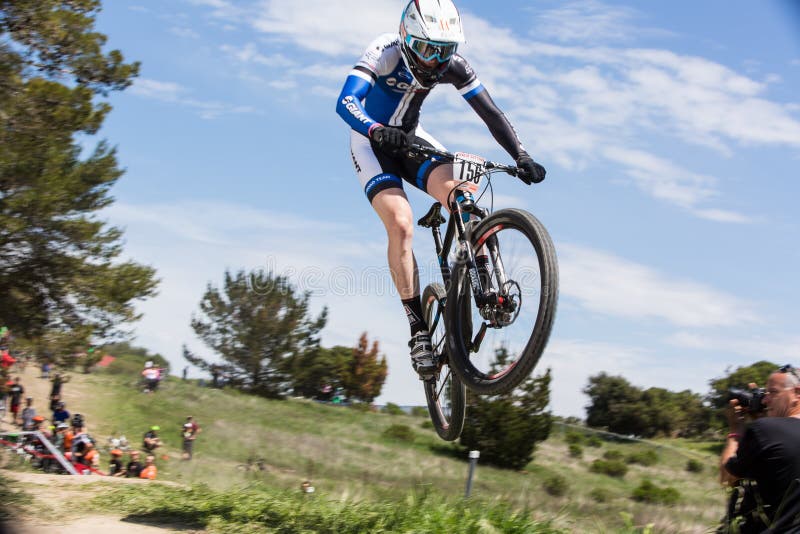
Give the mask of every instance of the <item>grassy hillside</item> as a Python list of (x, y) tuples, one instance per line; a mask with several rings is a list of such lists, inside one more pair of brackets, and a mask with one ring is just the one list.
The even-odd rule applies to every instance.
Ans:
[[(354, 523), (354, 529), (339, 528), (336, 532), (407, 531), (415, 524), (420, 531), (438, 532), (449, 521), (473, 521), (457, 527), (453, 522), (447, 530), (479, 531), (524, 532), (637, 532), (652, 523), (652, 532), (707, 532), (722, 514), (725, 495), (716, 482), (715, 455), (694, 444), (667, 441), (661, 446), (604, 442), (594, 447), (584, 445), (581, 458), (571, 457), (564, 432), (558, 431), (537, 449), (535, 460), (519, 473), (478, 465), (471, 501), (462, 503), (467, 465), (463, 454), (438, 439), (422, 418), (366, 412), (302, 400), (270, 401), (227, 390), (214, 390), (170, 377), (157, 394), (143, 394), (135, 388), (138, 366), (122, 361), (99, 373), (77, 376), (66, 388), (71, 410), (85, 415), (93, 435), (103, 444), (109, 434), (123, 432), (136, 446), (150, 425), (160, 425), (166, 459), (159, 459), (159, 478), (198, 486), (191, 490), (157, 486), (120, 489), (102, 499), (123, 511), (146, 513), (154, 516), (175, 514), (177, 508), (188, 510), (195, 523), (233, 526), (245, 517), (258, 518), (263, 528), (276, 528), (269, 520), (302, 510), (342, 525), (365, 515), (388, 523)], [(648, 449), (657, 451), (656, 465), (629, 464), (624, 479), (591, 472), (591, 464), (614, 450), (624, 458)], [(679, 501), (671, 506), (635, 502), (630, 494), (645, 480), (678, 490)], [(187, 415), (193, 415), (203, 429), (195, 445), (195, 460), (181, 462), (179, 430)], [(392, 425), (404, 425), (412, 429), (412, 442), (384, 436)], [(316, 488), (312, 507), (299, 492), (299, 483), (310, 478)], [(264, 459), (265, 471), (244, 471), (248, 458)], [(685, 470), (688, 459), (697, 459), (704, 468), (700, 474)], [(564, 488), (562, 497), (550, 495), (543, 485), (553, 486)], [(490, 518), (513, 517), (514, 521), (502, 526)], [(421, 515), (428, 519), (405, 523), (403, 517)]]

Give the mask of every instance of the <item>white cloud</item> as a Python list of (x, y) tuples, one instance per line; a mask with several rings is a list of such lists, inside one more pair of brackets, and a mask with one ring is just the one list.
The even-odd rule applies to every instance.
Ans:
[(758, 322), (758, 317), (749, 303), (738, 298), (694, 281), (674, 279), (650, 267), (623, 259), (610, 253), (580, 246), (559, 243), (560, 294), (579, 303), (583, 308), (592, 312), (635, 320), (648, 320), (665, 321), (675, 326), (702, 327), (731, 326)]
[(552, 40), (563, 42), (596, 42), (625, 41), (629, 40), (636, 34), (641, 33), (641, 29), (633, 25), (637, 13), (634, 9), (616, 6), (610, 6), (594, 0), (582, 0), (568, 3), (557, 8), (545, 11), (537, 15), (535, 27), (531, 33), (539, 39)]
[(236, 114), (259, 113), (255, 108), (248, 106), (242, 106), (214, 101), (199, 100), (188, 96), (189, 90), (177, 83), (160, 81), (149, 79), (141, 78), (136, 80), (131, 90), (134, 95), (163, 102), (172, 103), (192, 109), (205, 119), (213, 119), (226, 114)]
[(201, 36), (197, 32), (189, 28), (183, 27), (172, 27), (170, 30), (171, 33), (180, 37), (193, 39), (197, 39)]
[(731, 363), (743, 362), (749, 364), (759, 360), (769, 360), (777, 363), (800, 361), (800, 338), (777, 339), (773, 337), (751, 338), (743, 338), (738, 335), (717, 336), (701, 333), (681, 331), (668, 337), (667, 342), (678, 347), (696, 350), (713, 352), (725, 357), (730, 357)]
[(302, 2), (291, 0), (264, 0), (258, 4), (258, 12), (251, 24), (258, 31), (281, 39), (303, 49), (329, 56), (348, 55), (356, 56), (365, 50), (370, 41), (384, 31), (394, 31), (398, 25), (401, 7), (395, 2), (390, 0), (342, 0), (335, 2), (320, 0), (306, 0)]

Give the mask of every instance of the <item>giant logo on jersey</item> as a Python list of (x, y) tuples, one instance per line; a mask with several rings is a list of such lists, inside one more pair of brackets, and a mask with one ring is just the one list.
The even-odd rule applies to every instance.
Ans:
[(386, 85), (398, 92), (404, 92), (411, 88), (412, 84), (399, 80), (394, 77), (390, 77), (385, 80)]
[(361, 122), (366, 124), (372, 121), (371, 119), (363, 113), (355, 101), (354, 97), (348, 94), (342, 101), (342, 103), (352, 116)]

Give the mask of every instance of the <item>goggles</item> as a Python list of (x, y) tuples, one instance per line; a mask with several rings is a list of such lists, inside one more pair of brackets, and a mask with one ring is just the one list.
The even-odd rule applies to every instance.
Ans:
[(442, 42), (430, 41), (414, 37), (410, 35), (406, 35), (405, 40), (408, 47), (414, 51), (414, 53), (424, 61), (429, 61), (435, 59), (443, 63), (449, 60), (454, 54), (457, 48), (457, 43), (447, 42)]

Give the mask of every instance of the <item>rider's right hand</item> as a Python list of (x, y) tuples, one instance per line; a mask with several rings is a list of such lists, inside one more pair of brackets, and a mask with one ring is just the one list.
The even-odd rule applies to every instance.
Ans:
[(377, 144), (380, 149), (396, 150), (405, 148), (409, 146), (409, 140), (407, 134), (401, 129), (392, 127), (378, 126), (373, 129), (370, 133), (371, 139)]

